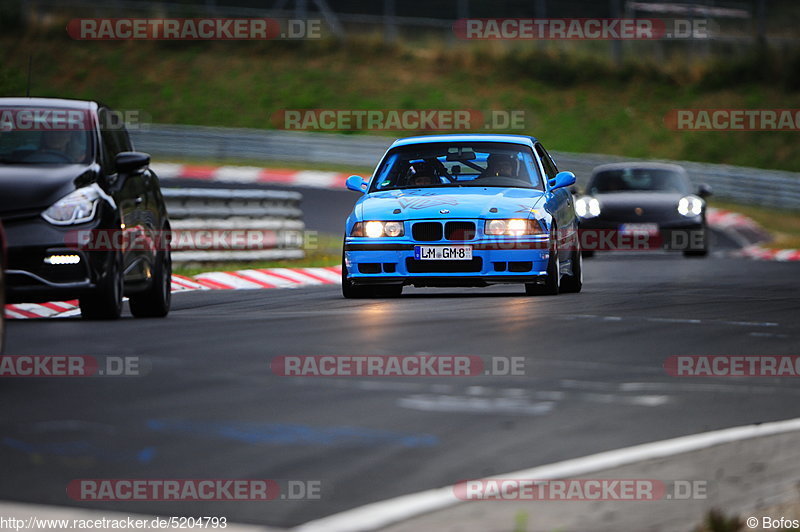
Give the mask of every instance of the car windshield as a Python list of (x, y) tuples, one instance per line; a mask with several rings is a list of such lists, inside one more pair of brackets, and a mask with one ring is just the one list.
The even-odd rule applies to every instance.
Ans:
[(391, 150), (384, 159), (377, 171), (370, 191), (380, 191), (397, 189), (474, 186), (489, 187), (513, 187), (542, 189), (542, 183), (532, 151), (529, 147), (517, 144), (485, 142), (464, 142), (460, 143), (425, 143), (402, 146)]
[(91, 124), (88, 113), (81, 110), (45, 108), (0, 108), (0, 164), (64, 164), (89, 163), (91, 158)]
[(665, 169), (631, 168), (618, 169), (601, 171), (594, 176), (588, 188), (589, 194), (640, 191), (690, 193), (690, 187), (687, 179), (684, 175), (673, 170)]

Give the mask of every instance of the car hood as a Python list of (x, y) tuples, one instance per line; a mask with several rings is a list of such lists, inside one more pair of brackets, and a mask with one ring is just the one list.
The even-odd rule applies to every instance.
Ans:
[(628, 206), (649, 207), (676, 206), (681, 198), (686, 196), (687, 194), (676, 192), (617, 192), (613, 193), (594, 194), (594, 197), (600, 201), (601, 205), (611, 207)]
[(45, 209), (61, 198), (77, 188), (87, 185), (94, 181), (95, 172), (91, 165), (8, 165), (0, 165), (0, 214), (5, 215), (19, 213), (24, 213)]
[(622, 222), (660, 222), (682, 218), (676, 209), (680, 199), (687, 194), (666, 192), (662, 193), (648, 192), (618, 192), (620, 193), (599, 194), (593, 195), (600, 203), (601, 212), (600, 218)]
[(360, 200), (356, 212), (362, 220), (395, 220), (451, 218), (525, 218), (536, 205), (542, 201), (543, 192), (533, 189), (490, 187), (453, 187), (444, 189), (412, 189), (396, 190), (372, 193)]

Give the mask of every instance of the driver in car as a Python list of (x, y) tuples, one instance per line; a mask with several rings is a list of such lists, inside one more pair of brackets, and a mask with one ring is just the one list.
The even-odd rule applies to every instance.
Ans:
[(61, 154), (71, 161), (75, 161), (79, 159), (79, 153), (80, 149), (73, 140), (72, 132), (68, 131), (54, 130), (42, 132), (39, 151), (44, 152), (55, 152)]
[(436, 172), (433, 166), (427, 162), (421, 162), (417, 163), (414, 163), (411, 167), (412, 174), (409, 179), (409, 184), (412, 186), (428, 186), (440, 183), (439, 179), (436, 176)]
[(517, 177), (516, 166), (516, 160), (514, 156), (501, 154), (490, 154), (487, 159), (487, 168), (480, 177), (495, 177), (499, 176), (508, 177)]

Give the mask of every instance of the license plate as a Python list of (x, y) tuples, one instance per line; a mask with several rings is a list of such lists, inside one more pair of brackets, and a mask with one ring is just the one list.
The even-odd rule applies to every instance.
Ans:
[(414, 247), (414, 256), (416, 260), (472, 260), (472, 246), (422, 246), (418, 245)]
[(620, 225), (619, 231), (624, 234), (645, 234), (649, 236), (654, 236), (659, 234), (659, 228), (658, 224), (652, 223), (629, 223)]

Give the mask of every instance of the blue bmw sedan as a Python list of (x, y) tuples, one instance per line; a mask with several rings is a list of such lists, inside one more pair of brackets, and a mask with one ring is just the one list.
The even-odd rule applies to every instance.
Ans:
[(346, 222), (342, 274), (342, 290), (345, 298), (394, 297), (401, 295), (404, 286), (427, 287), (485, 286), (504, 283), (521, 283), (529, 295), (580, 291), (582, 286), (582, 266), (574, 201), (568, 187), (575, 183), (574, 173), (559, 171), (554, 161), (536, 138), (516, 135), (457, 134), (413, 137), (397, 140), (386, 152), (368, 182), (356, 175), (348, 178), (346, 187), (362, 194)]

